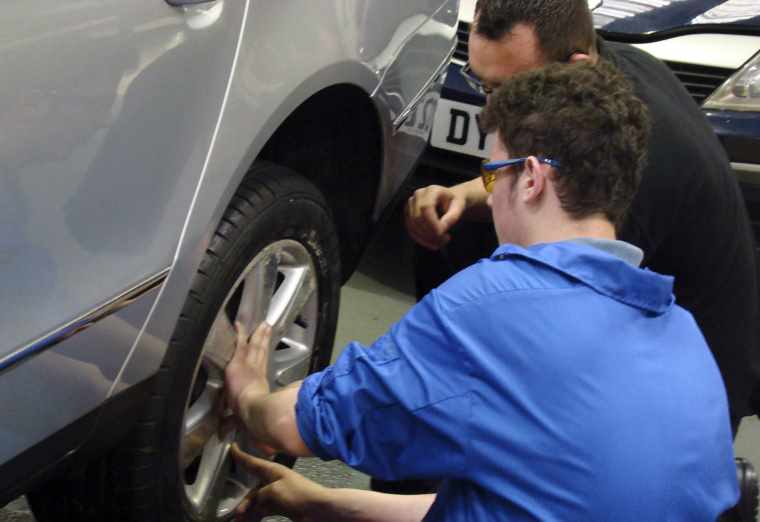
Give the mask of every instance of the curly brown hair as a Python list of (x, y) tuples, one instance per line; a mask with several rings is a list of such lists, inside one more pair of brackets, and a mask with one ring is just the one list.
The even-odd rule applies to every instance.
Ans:
[(478, 0), (476, 7), (476, 18), (475, 31), (489, 40), (499, 40), (513, 29), (516, 24), (524, 23), (534, 28), (544, 57), (547, 62), (564, 62), (575, 51), (590, 53), (596, 49), (596, 35), (594, 29), (592, 16), (586, 0)]
[(498, 131), (499, 137), (512, 157), (532, 155), (543, 156), (560, 161), (555, 186), (563, 209), (576, 219), (602, 213), (617, 226), (621, 225), (638, 187), (646, 154), (650, 126), (646, 106), (634, 95), (630, 82), (611, 64), (583, 62), (571, 65), (554, 64), (515, 76), (491, 95), (480, 120), (486, 132)]

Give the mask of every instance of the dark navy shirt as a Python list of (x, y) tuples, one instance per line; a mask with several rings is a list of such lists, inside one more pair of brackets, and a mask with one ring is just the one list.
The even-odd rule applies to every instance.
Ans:
[[(758, 292), (755, 242), (738, 182), (732, 172), (725, 151), (701, 110), (667, 66), (647, 53), (629, 45), (599, 40), (600, 55), (618, 67), (632, 83), (636, 94), (648, 108), (652, 121), (647, 160), (637, 194), (632, 204), (628, 219), (620, 233), (621, 238), (642, 248), (645, 253), (644, 266), (658, 272), (675, 276), (676, 302), (693, 314), (715, 357), (726, 383), (730, 403), (737, 421), (760, 410), (760, 350), (758, 346)], [(749, 399), (757, 387), (755, 405)]]
[(305, 380), (295, 408), (300, 435), (313, 453), (325, 459), (337, 459), (380, 479), (423, 478), (444, 479), (436, 500), (425, 520), (450, 521), (711, 521), (738, 500), (726, 395), (718, 369), (691, 314), (673, 303), (672, 278), (636, 268), (617, 257), (584, 243), (564, 242), (523, 247), (501, 245), (492, 256), (463, 271), (432, 292), (369, 348), (352, 342), (333, 366)]

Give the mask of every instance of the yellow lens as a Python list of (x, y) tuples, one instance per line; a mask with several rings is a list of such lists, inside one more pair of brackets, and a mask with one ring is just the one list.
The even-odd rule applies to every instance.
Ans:
[(491, 193), (492, 191), (495, 179), (495, 172), (487, 171), (483, 169), (481, 171), (481, 176), (483, 183), (485, 189), (487, 193)]

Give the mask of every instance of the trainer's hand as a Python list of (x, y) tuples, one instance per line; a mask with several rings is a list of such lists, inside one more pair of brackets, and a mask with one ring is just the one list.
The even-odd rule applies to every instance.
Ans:
[(244, 326), (240, 323), (235, 324), (237, 334), (235, 354), (225, 369), (225, 380), (226, 402), (236, 415), (240, 415), (240, 398), (244, 395), (250, 398), (259, 395), (268, 395), (270, 391), (267, 373), (271, 348), (272, 327), (263, 321), (250, 337)]
[(237, 511), (237, 521), (257, 522), (264, 517), (276, 515), (285, 516), (297, 522), (326, 522), (321, 507), (328, 495), (328, 489), (315, 483), (286, 467), (271, 461), (259, 459), (241, 451), (237, 445), (233, 445), (231, 451), (233, 458), (250, 472), (261, 480), (259, 489), (252, 491), (240, 505)]
[(437, 185), (431, 185), (417, 190), (408, 200), (405, 212), (405, 223), (410, 236), (419, 244), (431, 250), (438, 250), (447, 244), (451, 239), (449, 232), (452, 226), (459, 221), (466, 207), (466, 198), (450, 188)]

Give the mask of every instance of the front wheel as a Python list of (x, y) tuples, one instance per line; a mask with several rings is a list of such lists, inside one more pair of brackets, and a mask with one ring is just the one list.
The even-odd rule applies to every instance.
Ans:
[[(232, 324), (239, 320), (250, 331), (264, 319), (273, 326), (273, 349), (268, 370), (272, 389), (283, 387), (328, 364), (334, 339), (339, 299), (340, 263), (337, 237), (329, 209), (318, 189), (300, 175), (271, 163), (258, 163), (251, 169), (229, 206), (210, 243), (183, 308), (164, 361), (157, 375), (153, 395), (129, 442), (112, 454), (107, 463), (109, 482), (102, 506), (94, 510), (102, 520), (145, 521), (213, 521), (230, 519), (241, 500), (256, 481), (227, 457), (229, 446), (236, 441), (245, 447), (246, 437), (241, 433), (230, 432), (220, 438), (218, 412), (224, 386), (224, 368), (234, 352), (235, 332)], [(43, 494), (33, 496), (34, 513), (44, 515)], [(55, 518), (38, 517), (40, 521), (62, 520), (59, 508)]]
[(228, 464), (228, 450), (233, 440), (245, 448), (245, 435), (234, 431), (219, 439), (218, 407), (224, 385), (224, 370), (233, 352), (236, 334), (233, 325), (236, 320), (245, 325), (249, 332), (263, 320), (273, 325), (274, 347), (268, 371), (271, 389), (281, 388), (306, 376), (313, 365), (320, 310), (320, 296), (316, 265), (311, 253), (302, 242), (291, 239), (282, 239), (265, 246), (247, 265), (229, 290), (215, 318), (202, 349), (198, 367), (188, 393), (181, 426), (181, 437), (178, 463), (188, 510), (196, 520), (221, 519), (232, 513), (249, 489), (255, 485), (245, 471)]

